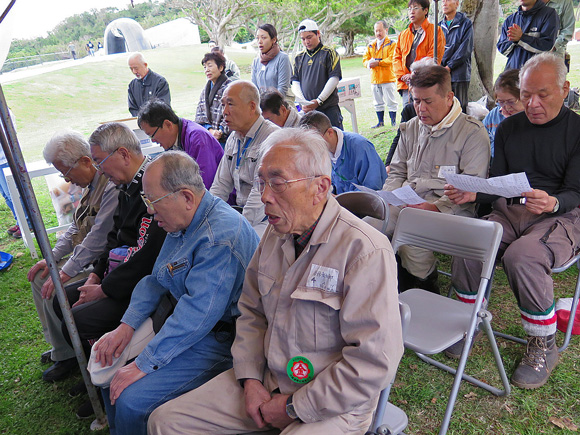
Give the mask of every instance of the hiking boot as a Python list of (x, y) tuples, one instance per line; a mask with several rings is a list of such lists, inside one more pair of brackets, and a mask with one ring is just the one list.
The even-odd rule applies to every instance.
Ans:
[(20, 228), (19, 228), (14, 232), (12, 233), (12, 237), (16, 239), (20, 239), (22, 238), (22, 234)]
[(527, 349), (520, 363), (514, 372), (511, 378), (511, 383), (517, 387), (525, 389), (533, 389), (538, 388), (546, 383), (551, 373), (557, 364), (559, 356), (555, 341), (555, 334), (546, 337), (536, 336), (529, 336), (527, 339)]
[(380, 122), (375, 125), (370, 127), (372, 128), (370, 129), (374, 129), (384, 127), (384, 122)]
[(10, 235), (14, 234), (15, 232), (19, 230), (19, 228), (18, 224), (15, 225), (7, 229), (6, 232)]
[[(465, 337), (456, 343), (450, 346), (444, 350), (445, 355), (450, 358), (455, 359), (459, 359), (462, 353), (465, 341)], [(468, 355), (471, 355), (474, 343), (480, 339), (482, 334), (482, 330), (476, 328), (474, 335)]]

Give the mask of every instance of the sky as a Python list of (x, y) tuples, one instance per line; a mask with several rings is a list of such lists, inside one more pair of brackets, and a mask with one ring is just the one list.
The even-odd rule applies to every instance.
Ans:
[[(44, 36), (58, 24), (66, 18), (93, 9), (100, 9), (106, 7), (116, 7), (119, 9), (124, 9), (130, 4), (130, 0), (17, 0), (10, 13), (14, 14), (12, 28), (12, 38), (16, 39), (33, 38), (39, 36)], [(3, 11), (7, 4), (9, 4), (9, 0), (0, 0), (0, 5)], [(147, 0), (134, 0), (134, 4), (141, 3)]]

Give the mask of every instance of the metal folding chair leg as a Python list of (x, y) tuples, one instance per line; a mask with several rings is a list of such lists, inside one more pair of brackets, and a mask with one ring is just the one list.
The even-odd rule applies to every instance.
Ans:
[[(455, 369), (416, 351), (417, 356), (422, 360), (451, 374), (455, 377), (442, 424), (440, 428), (439, 435), (443, 435), (447, 433), (454, 406), (462, 380), (484, 389), (497, 396), (506, 396), (510, 394), (511, 388), (494, 336), (491, 326), (491, 313), (485, 310), (481, 310), (478, 314), (485, 330), (492, 348), (495, 361), (502, 383), (504, 389), (498, 389), (469, 375), (464, 373), (473, 337), (473, 330), (468, 338), (466, 337), (464, 348), (457, 369)], [(461, 377), (455, 376), (459, 371)]]

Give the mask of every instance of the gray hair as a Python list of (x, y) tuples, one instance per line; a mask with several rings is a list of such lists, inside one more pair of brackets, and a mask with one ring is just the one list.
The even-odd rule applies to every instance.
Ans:
[(526, 61), (524, 65), (521, 67), (519, 75), (519, 83), (521, 81), (525, 73), (529, 70), (534, 70), (542, 65), (546, 64), (552, 67), (557, 76), (557, 83), (559, 87), (563, 87), (566, 81), (567, 69), (563, 59), (554, 53), (550, 52), (544, 52), (534, 56)]
[(420, 68), (433, 66), (438, 64), (434, 61), (434, 59), (430, 57), (425, 57), (421, 59), (412, 63), (410, 67), (410, 71), (413, 72)]
[(120, 147), (124, 147), (132, 153), (138, 156), (142, 156), (140, 141), (132, 130), (126, 124), (115, 122), (101, 124), (91, 135), (89, 139), (90, 146), (99, 146), (103, 152), (111, 153), (112, 152)]
[(78, 132), (70, 130), (55, 133), (52, 137), (46, 144), (43, 150), (43, 155), (45, 160), (48, 164), (52, 164), (56, 161), (67, 167), (72, 167), (84, 156), (91, 158), (89, 144), (83, 135)]
[(239, 95), (245, 104), (246, 103), (254, 102), (256, 105), (256, 110), (259, 114), (260, 102), (260, 94), (258, 89), (251, 81), (243, 80), (236, 80), (228, 85), (226, 89), (232, 88), (237, 86), (241, 87)]
[[(331, 177), (332, 168), (329, 154), (326, 142), (315, 130), (308, 130), (300, 128), (285, 128), (276, 131), (268, 136), (261, 146), (260, 151), (263, 158), (274, 146), (291, 150), (295, 156), (293, 160), (296, 170), (305, 177), (325, 175)], [(329, 189), (328, 195), (330, 196), (331, 190)]]
[(146, 64), (146, 62), (145, 58), (142, 53), (138, 52), (135, 52), (129, 56), (127, 62), (129, 63), (132, 59), (136, 59), (140, 62), (144, 64)]
[(386, 21), (382, 19), (375, 21), (375, 25), (378, 24), (382, 24), (383, 28), (386, 30), (388, 30), (388, 25)]
[(194, 159), (184, 152), (180, 151), (166, 151), (161, 154), (146, 168), (145, 173), (151, 166), (158, 165), (162, 165), (161, 179), (159, 184), (166, 192), (174, 192), (184, 188), (192, 190), (196, 194), (201, 195), (205, 192), (205, 188), (198, 164)]

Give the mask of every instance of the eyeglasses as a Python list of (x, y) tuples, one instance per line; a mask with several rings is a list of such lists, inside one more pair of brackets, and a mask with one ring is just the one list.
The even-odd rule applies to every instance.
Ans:
[(150, 200), (144, 193), (145, 192), (141, 192), (141, 197), (143, 201), (147, 208), (152, 210), (153, 213), (156, 213), (154, 205), (156, 203), (167, 197), (179, 192), (184, 189), (179, 189), (177, 190), (169, 193), (153, 201)]
[(74, 165), (70, 167), (68, 171), (67, 171), (63, 174), (59, 174), (59, 178), (60, 177), (66, 180), (68, 179), (68, 176), (72, 169), (77, 166), (78, 163), (80, 159), (79, 159), (75, 161)]
[(505, 106), (510, 107), (514, 107), (519, 101), (519, 99), (514, 99), (516, 100), (504, 100), (506, 101), (500, 100), (496, 100), (496, 105), (501, 108), (501, 107)]
[(102, 172), (102, 166), (109, 157), (113, 155), (117, 150), (118, 152), (118, 148), (109, 153), (100, 163), (92, 162), (94, 168), (98, 171)]
[(272, 191), (276, 193), (280, 193), (284, 192), (287, 188), (289, 183), (312, 179), (319, 177), (321, 175), (313, 176), (296, 179), (286, 180), (281, 177), (272, 177), (268, 182), (262, 178), (258, 177), (254, 180), (254, 186), (260, 193), (264, 192), (266, 184), (270, 187)]
[(152, 135), (149, 136), (150, 139), (153, 139), (156, 134), (161, 127), (160, 125), (159, 127), (157, 127), (155, 131), (154, 131)]
[(423, 8), (418, 6), (408, 7), (408, 12), (413, 12), (423, 9)]

